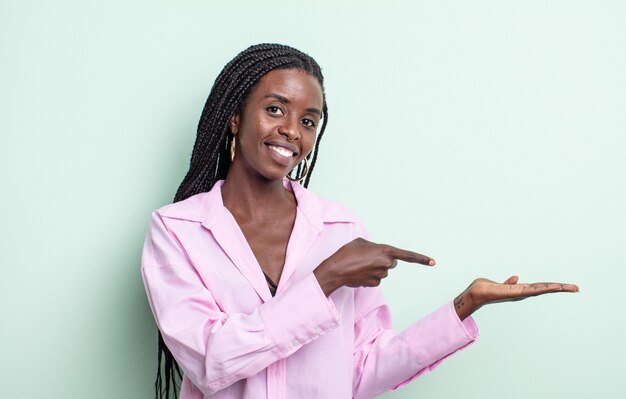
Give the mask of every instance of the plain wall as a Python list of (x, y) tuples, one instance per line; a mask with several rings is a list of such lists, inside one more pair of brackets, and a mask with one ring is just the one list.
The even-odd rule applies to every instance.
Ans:
[(417, 250), (439, 260), (436, 269), (402, 263), (382, 284), (399, 329), (455, 297), (477, 276), (500, 280), (517, 273), (523, 281), (566, 281), (580, 284), (580, 294), (556, 295), (485, 307), (475, 314), (482, 335), (477, 343), (405, 388), (386, 394), (384, 398), (556, 398), (623, 398), (624, 359), (626, 236), (626, 3), (619, 1), (451, 1), (361, 2), (57, 1), (1, 1), (0, 6), (0, 164), (1, 168), (0, 395), (7, 398), (151, 398), (156, 361), (156, 330), (139, 275), (140, 253), (151, 210), (170, 202), (187, 168), (199, 116), (213, 82), (223, 65), (248, 45), (268, 41), (293, 45), (316, 57), (325, 72), (330, 119), (310, 189), (346, 205), (364, 220), (374, 240)]

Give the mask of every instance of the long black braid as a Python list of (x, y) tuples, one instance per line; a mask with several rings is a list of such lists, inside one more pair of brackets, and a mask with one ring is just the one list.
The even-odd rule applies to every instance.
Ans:
[[(308, 173), (302, 185), (307, 188), (317, 159), (319, 145), (328, 121), (328, 110), (324, 90), (324, 80), (320, 67), (312, 57), (294, 48), (278, 44), (258, 44), (250, 47), (240, 53), (226, 65), (216, 79), (205, 105), (198, 125), (197, 134), (191, 158), (189, 170), (180, 185), (173, 201), (178, 202), (196, 194), (209, 191), (217, 181), (226, 177), (231, 163), (229, 149), (233, 136), (230, 130), (229, 122), (234, 113), (241, 111), (252, 89), (266, 73), (276, 69), (296, 69), (305, 71), (317, 79), (322, 89), (323, 96), (322, 123), (313, 152), (306, 157), (310, 162)], [(158, 344), (158, 367), (155, 387), (157, 399), (167, 399), (178, 396), (182, 374), (181, 369), (167, 347), (159, 331)], [(301, 167), (297, 167), (296, 175), (301, 174)]]

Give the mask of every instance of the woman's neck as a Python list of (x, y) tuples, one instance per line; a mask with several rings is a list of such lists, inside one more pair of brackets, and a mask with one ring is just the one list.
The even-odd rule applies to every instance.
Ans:
[(295, 208), (297, 204), (293, 192), (285, 188), (282, 180), (272, 181), (266, 179), (260, 176), (253, 177), (246, 173), (238, 173), (236, 168), (229, 170), (221, 189), (224, 206), (234, 215), (246, 218), (252, 218), (275, 217)]

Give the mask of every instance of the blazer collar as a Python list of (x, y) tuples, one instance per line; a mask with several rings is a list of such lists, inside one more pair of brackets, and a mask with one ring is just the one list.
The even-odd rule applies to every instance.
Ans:
[[(160, 209), (160, 214), (170, 218), (199, 222), (208, 229), (213, 229), (223, 216), (223, 212), (229, 212), (224, 206), (220, 189), (225, 181), (219, 180), (209, 192), (197, 194), (182, 201), (168, 205)], [(294, 192), (297, 202), (298, 209), (305, 216), (309, 223), (319, 231), (321, 231), (324, 223), (349, 222), (356, 222), (356, 220), (348, 210), (337, 204), (319, 197), (300, 185), (285, 178), (283, 183), (286, 188)]]
[[(243, 234), (231, 213), (224, 206), (221, 194), (222, 181), (218, 181), (209, 192), (198, 194), (187, 199), (167, 206), (161, 209), (160, 213), (166, 217), (202, 223), (203, 227), (211, 231), (215, 239), (236, 266), (250, 283), (264, 303), (272, 299), (261, 269)], [(285, 179), (284, 183), (286, 188), (293, 191), (297, 201), (297, 214), (293, 230), (288, 244), (285, 261), (277, 292), (281, 292), (289, 285), (289, 281), (300, 263), (312, 246), (317, 236), (321, 233), (324, 223), (343, 222), (351, 222), (355, 220), (347, 210), (329, 201), (319, 198), (298, 184)]]

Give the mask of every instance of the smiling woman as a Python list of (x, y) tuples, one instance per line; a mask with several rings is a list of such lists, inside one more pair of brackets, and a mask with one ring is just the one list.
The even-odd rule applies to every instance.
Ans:
[(234, 137), (235, 151), (229, 171), (229, 181), (238, 180), (244, 174), (256, 170), (261, 178), (271, 180), (280, 180), (309, 155), (315, 142), (317, 126), (322, 116), (323, 98), (322, 89), (317, 79), (305, 72), (295, 69), (277, 69), (266, 74), (250, 94), (243, 109), (232, 116), (230, 124), (230, 129)]
[(142, 254), (142, 273), (148, 298), (159, 329), (159, 366), (156, 388), (157, 397), (177, 396), (181, 377), (180, 398), (369, 398), (399, 387), (437, 366), (444, 358), (474, 342), (479, 332), (470, 314), (485, 304), (519, 299), (551, 292), (577, 292), (577, 286), (557, 283), (518, 284), (515, 275), (501, 284), (485, 279), (477, 279), (455, 299), (403, 331), (392, 331), (389, 313), (378, 286), (398, 260), (435, 266), (432, 258), (414, 252), (367, 241), (367, 233), (361, 222), (342, 206), (314, 195), (306, 189), (315, 165), (318, 148), (329, 117), (320, 67), (310, 56), (285, 45), (265, 44), (249, 47), (229, 62), (216, 80), (203, 111), (189, 169), (175, 197), (175, 202), (154, 211)]

